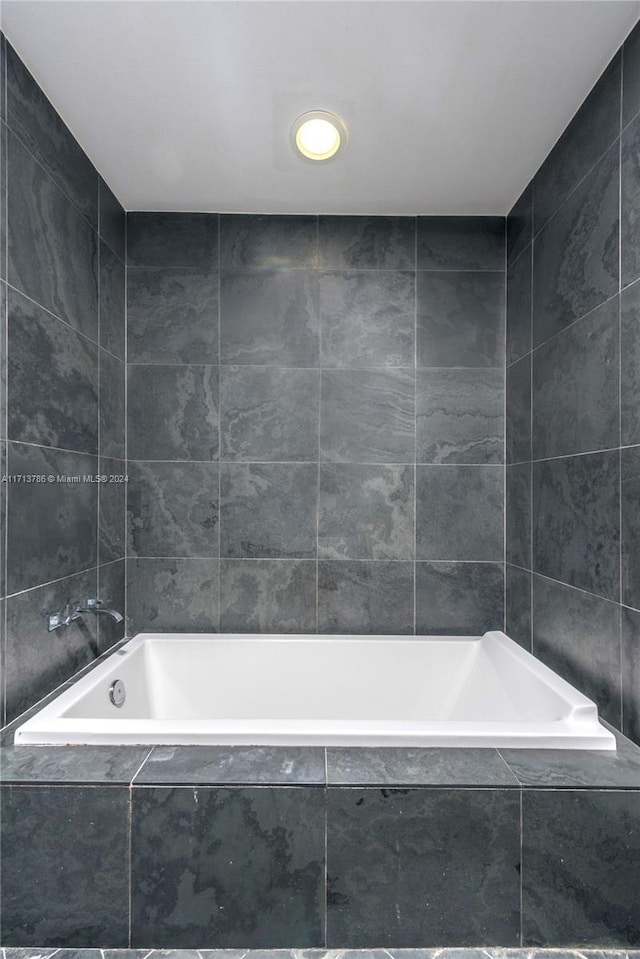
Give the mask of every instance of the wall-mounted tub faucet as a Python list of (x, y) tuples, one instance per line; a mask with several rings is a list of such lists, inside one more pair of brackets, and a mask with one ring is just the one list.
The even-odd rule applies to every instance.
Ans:
[(102, 614), (110, 617), (115, 622), (120, 624), (123, 620), (123, 616), (117, 610), (103, 606), (103, 601), (97, 598), (88, 598), (83, 606), (76, 601), (69, 601), (62, 610), (58, 612), (47, 614), (47, 630), (51, 632), (61, 627), (69, 625), (82, 617), (86, 613)]

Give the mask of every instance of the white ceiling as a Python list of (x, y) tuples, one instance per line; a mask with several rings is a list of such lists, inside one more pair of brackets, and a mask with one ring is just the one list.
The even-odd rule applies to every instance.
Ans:
[[(570, 0), (439, 2), (431, 0), (293, 0), (289, 2), (221, 0), (3, 0), (2, 27), (91, 158), (127, 209), (150, 210), (412, 214), (503, 214), (508, 211), (639, 16), (640, 3), (623, 0)], [(289, 127), (297, 115), (312, 108), (340, 112), (349, 127), (349, 147), (332, 163), (317, 167), (294, 156), (289, 143)]]

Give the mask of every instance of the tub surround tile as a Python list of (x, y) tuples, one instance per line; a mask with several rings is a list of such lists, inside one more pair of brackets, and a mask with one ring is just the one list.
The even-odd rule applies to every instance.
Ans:
[(484, 464), (502, 463), (504, 454), (504, 371), (488, 369), (466, 370), (417, 370), (416, 458), (419, 463)]
[(98, 349), (94, 344), (20, 294), (9, 289), (8, 294), (8, 436), (14, 440), (93, 453), (98, 452)]
[(129, 479), (127, 501), (130, 555), (146, 557), (163, 556), (176, 557), (183, 556), (212, 557), (218, 555), (218, 465), (211, 463), (144, 463), (131, 461), (127, 464)]
[(328, 791), (328, 835), (327, 839), (328, 915), (327, 939), (329, 946), (364, 947), (372, 943), (402, 947), (417, 947), (427, 943), (462, 946), (482, 942), (486, 944), (515, 945), (519, 942), (519, 859), (519, 795), (517, 790), (393, 789), (370, 790), (331, 787)]
[(488, 630), (503, 628), (504, 605), (504, 573), (502, 563), (474, 563), (418, 562), (416, 566), (416, 633), (427, 635), (479, 635)]
[(369, 270), (415, 270), (415, 241), (416, 221), (414, 217), (368, 216), (329, 216), (321, 215), (318, 222), (319, 262), (320, 269)]
[(221, 362), (225, 364), (288, 367), (318, 367), (319, 350), (318, 279), (316, 272), (278, 269), (255, 271), (222, 271), (220, 288), (220, 348)]
[(621, 405), (621, 444), (625, 446), (640, 443), (640, 408), (637, 399), (640, 394), (640, 283), (635, 283), (622, 292), (620, 297), (621, 309), (621, 336), (620, 349), (621, 365), (620, 369)]
[(270, 268), (301, 268), (314, 269), (318, 266), (317, 217), (310, 215), (296, 215), (224, 214), (220, 216), (221, 263), (222, 267), (263, 269)]
[(638, 521), (640, 505), (640, 446), (621, 450), (621, 504), (622, 538), (622, 603), (640, 610), (640, 527)]
[[(97, 521), (97, 484), (73, 481), (73, 477), (94, 476), (97, 472), (97, 458), (86, 454), (65, 452), (13, 443), (9, 443), (8, 470), (10, 475), (26, 474), (60, 477), (71, 477), (71, 481), (23, 484), (17, 483), (9, 484), (8, 496), (7, 545), (7, 590), (10, 594), (60, 578), (95, 565)], [(28, 515), (30, 523), (23, 522)]]
[[(8, 138), (8, 281), (32, 299), (95, 341), (98, 333), (98, 238), (92, 227), (9, 131)], [(73, 270), (69, 270), (69, 262), (74, 264)]]
[(405, 463), (413, 462), (415, 429), (415, 372), (402, 370), (323, 370), (321, 384), (321, 418), (320, 460), (336, 462)]
[(640, 204), (640, 161), (637, 156), (640, 146), (640, 117), (636, 117), (622, 134), (621, 142), (621, 283), (623, 288), (640, 277), (640, 256), (638, 249), (640, 235), (637, 211)]
[(127, 266), (175, 267), (205, 270), (214, 268), (218, 258), (218, 214), (199, 213), (129, 212), (127, 216)]
[(325, 785), (325, 757), (323, 748), (304, 747), (240, 746), (201, 746), (195, 747), (181, 746), (177, 747), (155, 747), (142, 768), (135, 777), (135, 785), (190, 784), (199, 785), (301, 785), (308, 784)]
[(313, 370), (271, 369), (252, 367), (223, 367), (220, 371), (220, 404), (221, 454), (223, 459), (242, 461), (283, 461), (318, 460), (318, 413), (320, 389), (319, 373)]
[(622, 728), (625, 734), (636, 742), (640, 742), (640, 612), (623, 608), (621, 612), (622, 620)]
[(414, 630), (414, 568), (411, 562), (395, 562), (319, 561), (318, 566), (318, 631), (322, 633), (411, 634)]
[(357, 464), (323, 464), (320, 468), (320, 481), (318, 523), (318, 556), (327, 559), (411, 560), (414, 554), (414, 469), (409, 466), (372, 466)]
[(329, 785), (425, 786), (518, 786), (518, 781), (495, 749), (428, 748), (394, 747), (387, 748), (351, 747), (332, 748), (327, 749), (327, 772)]
[(533, 329), (534, 345), (538, 345), (596, 307), (617, 292), (619, 251), (618, 236), (619, 223), (618, 208), (619, 178), (618, 148), (613, 147), (576, 189), (535, 239), (533, 285)]
[(219, 357), (218, 345), (219, 321), (218, 272), (207, 265), (197, 268), (191, 266), (177, 267), (129, 267), (127, 271), (127, 305), (128, 359), (130, 363), (196, 363), (217, 364)]
[(45, 946), (97, 946), (106, 942), (114, 947), (127, 945), (128, 933), (128, 831), (127, 827), (129, 792), (128, 788), (69, 786), (3, 786), (3, 879), (1, 895), (4, 939), (17, 947), (37, 940)]
[(533, 458), (537, 459), (614, 447), (619, 442), (619, 299), (614, 297), (591, 314), (560, 333), (533, 353)]
[(316, 565), (314, 560), (222, 560), (220, 571), (220, 632), (246, 633), (314, 633), (316, 629)]
[(507, 261), (510, 267), (526, 248), (533, 238), (533, 179), (524, 190), (512, 208), (507, 218), (506, 231)]
[(640, 809), (635, 792), (528, 790), (523, 793), (523, 940), (526, 945), (585, 945), (611, 947), (637, 945), (640, 938), (640, 902), (637, 896), (640, 856)]
[(125, 364), (111, 354), (102, 349), (99, 352), (100, 376), (99, 405), (100, 439), (99, 446), (101, 456), (112, 457), (123, 460), (125, 456), (125, 403), (126, 375)]
[[(102, 599), (105, 606), (114, 609), (124, 616), (126, 612), (125, 594), (126, 590), (126, 573), (124, 560), (120, 560), (98, 567), (98, 596)], [(102, 653), (110, 649), (125, 637), (126, 619), (121, 623), (117, 623), (105, 616), (97, 616), (99, 650)]]
[(5, 783), (96, 784), (129, 784), (150, 752), (150, 746), (51, 746), (31, 746), (22, 744), (14, 747), (1, 747), (0, 752), (0, 780)]
[(531, 588), (531, 572), (508, 565), (506, 569), (506, 592), (505, 631), (508, 636), (531, 653), (532, 643)]
[(504, 273), (441, 271), (418, 274), (416, 283), (417, 341), (417, 364), (422, 367), (504, 367), (505, 354)]
[(98, 518), (98, 558), (99, 564), (109, 563), (124, 558), (126, 539), (126, 482), (117, 482), (118, 478), (126, 476), (123, 463), (118, 460), (100, 458), (99, 463), (100, 474), (107, 477), (107, 482), (101, 483), (99, 491)]
[(125, 268), (123, 264), (111, 250), (105, 242), (100, 242), (100, 284), (99, 307), (99, 338), (101, 346), (116, 355), (119, 359), (124, 360), (126, 335), (125, 326), (125, 307), (126, 303), (125, 288)]
[(217, 559), (202, 559), (190, 558), (168, 559), (162, 558), (136, 559), (129, 557), (127, 564), (128, 582), (127, 601), (130, 636), (139, 631), (168, 632), (216, 632), (218, 627), (219, 563)]
[(99, 181), (99, 230), (101, 238), (106, 242), (122, 263), (125, 263), (126, 253), (125, 245), (126, 239), (125, 235), (126, 229), (126, 214), (118, 199), (105, 181), (100, 176)]
[(597, 703), (601, 717), (617, 725), (620, 721), (620, 609), (618, 605), (591, 594), (534, 575), (533, 583), (533, 653), (557, 673)]
[(136, 365), (128, 367), (127, 402), (128, 428), (128, 455), (134, 460), (194, 460), (209, 461), (217, 459), (219, 448), (219, 416), (218, 405), (219, 381), (218, 368), (209, 366), (185, 366)]
[(323, 367), (412, 367), (415, 362), (415, 274), (411, 272), (377, 271), (320, 273), (319, 280), (319, 300), (321, 331), (321, 363)]
[(223, 948), (277, 947), (284, 941), (293, 941), (301, 948), (323, 945), (324, 865), (323, 790), (319, 788), (152, 788), (133, 789), (132, 834), (132, 905), (131, 945), (195, 947), (209, 941)]
[(531, 445), (532, 441), (531, 412), (532, 401), (531, 390), (531, 356), (527, 355), (507, 369), (506, 376), (506, 457), (507, 463), (520, 463), (531, 460)]
[(6, 42), (6, 66), (7, 124), (91, 225), (94, 229), (98, 229), (98, 174), (88, 158), (46, 96), (10, 45)]
[(622, 94), (622, 124), (623, 128), (630, 122), (640, 109), (640, 31), (636, 25), (627, 38), (623, 46), (623, 71)]
[(619, 456), (618, 451), (562, 458), (533, 464), (533, 553), (534, 571), (613, 600), (619, 600)]
[(506, 363), (510, 365), (530, 352), (532, 339), (532, 271), (533, 267), (532, 254), (532, 245), (528, 245), (515, 262), (511, 262), (507, 270), (506, 313)]
[(506, 470), (506, 562), (527, 569), (531, 569), (531, 466), (528, 462), (512, 466), (508, 466)]
[(640, 748), (618, 734), (616, 751), (512, 749), (500, 749), (499, 753), (519, 782), (526, 787), (568, 788), (572, 789), (581, 788), (592, 790), (601, 789), (640, 789)]
[(315, 464), (222, 464), (220, 494), (221, 525), (220, 532), (220, 555), (227, 558), (308, 558), (316, 556), (317, 470)]
[(475, 217), (435, 216), (417, 217), (417, 270), (428, 270), (503, 271), (504, 267), (505, 223), (504, 217), (479, 216)]
[(425, 560), (503, 561), (503, 506), (504, 472), (500, 466), (418, 466), (416, 473), (416, 541), (417, 559)]

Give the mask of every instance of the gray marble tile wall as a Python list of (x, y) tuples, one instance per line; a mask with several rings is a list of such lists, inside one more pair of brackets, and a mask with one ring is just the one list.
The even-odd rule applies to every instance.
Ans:
[(640, 241), (640, 28), (634, 29), (510, 213), (507, 224), (507, 372), (506, 631), (597, 702), (604, 717), (640, 743)]
[(128, 629), (407, 633), (474, 632), (503, 625), (504, 364), (505, 352), (505, 220), (500, 217), (339, 217), (140, 213), (127, 213), (128, 336)]
[[(125, 218), (123, 209), (8, 42), (0, 38), (1, 64), (0, 156), (2, 208), (0, 214), (0, 447), (2, 476), (13, 480), (1, 483), (0, 584), (0, 652), (3, 681), (0, 685), (0, 724), (8, 722), (122, 637), (122, 628), (91, 618), (48, 635), (43, 615), (67, 603), (99, 594), (124, 610), (125, 483), (59, 482), (54, 478), (124, 475), (125, 317)], [(45, 477), (45, 482), (27, 482), (25, 477)]]

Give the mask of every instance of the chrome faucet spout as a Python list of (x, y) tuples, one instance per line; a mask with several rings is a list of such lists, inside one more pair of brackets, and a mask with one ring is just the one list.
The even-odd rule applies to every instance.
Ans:
[(117, 610), (103, 607), (100, 607), (87, 610), (82, 610), (82, 612), (89, 611), (93, 612), (97, 614), (103, 614), (108, 616), (116, 623), (121, 623), (123, 620), (123, 616)]

